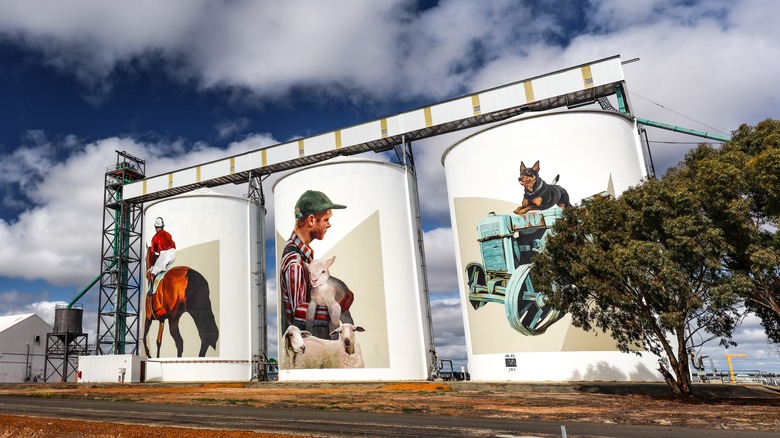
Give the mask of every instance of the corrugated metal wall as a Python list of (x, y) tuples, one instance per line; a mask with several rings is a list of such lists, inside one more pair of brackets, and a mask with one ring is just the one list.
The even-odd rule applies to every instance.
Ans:
[[(27, 316), (21, 315), (19, 320), (0, 333), (0, 382), (23, 382), (28, 375), (27, 370), (28, 364), (30, 369), (30, 378), (42, 379), (45, 360), (46, 336), (53, 329), (45, 321), (35, 314)], [(29, 357), (28, 354), (28, 343), (29, 345)]]

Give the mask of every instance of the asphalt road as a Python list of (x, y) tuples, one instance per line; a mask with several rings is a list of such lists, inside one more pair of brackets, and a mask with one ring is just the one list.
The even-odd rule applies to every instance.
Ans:
[(0, 411), (4, 414), (54, 418), (63, 418), (162, 426), (172, 426), (282, 433), (305, 436), (338, 437), (500, 437), (563, 436), (565, 430), (566, 436), (643, 437), (661, 438), (666, 437), (778, 437), (776, 432), (768, 432), (680, 428), (674, 427), (613, 425), (580, 423), (558, 423), (538, 421), (469, 417), (457, 417), (415, 414), (381, 414), (351, 411), (301, 410), (285, 410), (237, 406), (218, 406), (150, 403), (11, 396), (0, 396)]

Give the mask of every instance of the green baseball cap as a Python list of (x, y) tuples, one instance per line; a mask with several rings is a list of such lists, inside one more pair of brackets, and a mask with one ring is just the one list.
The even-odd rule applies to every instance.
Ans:
[(297, 218), (306, 217), (311, 214), (316, 214), (331, 209), (345, 209), (346, 205), (337, 204), (333, 203), (325, 194), (319, 191), (308, 190), (302, 194), (295, 205), (295, 217)]

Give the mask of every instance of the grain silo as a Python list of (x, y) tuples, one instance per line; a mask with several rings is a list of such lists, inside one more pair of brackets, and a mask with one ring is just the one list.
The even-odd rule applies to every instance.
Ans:
[[(146, 370), (146, 381), (249, 381), (252, 377), (252, 362), (263, 344), (260, 333), (264, 333), (261, 315), (264, 298), (260, 286), (258, 258), (262, 247), (263, 208), (249, 199), (222, 194), (208, 189), (200, 190), (148, 204), (145, 209), (144, 240), (148, 248), (155, 233), (155, 222), (162, 222), (175, 243), (175, 260), (155, 289), (153, 295), (148, 295), (149, 283), (145, 284), (141, 307), (143, 311), (141, 355), (145, 353), (143, 343), (150, 349)], [(156, 340), (161, 331), (162, 341), (158, 351)]]
[[(525, 117), (478, 132), (451, 146), (443, 156), (460, 279), (459, 283), (470, 371), (472, 380), (564, 381), (569, 380), (657, 380), (654, 357), (648, 353), (640, 357), (619, 352), (608, 335), (596, 336), (573, 326), (569, 316), (552, 309), (529, 281), (533, 253), (543, 247), (545, 237), (567, 203), (578, 204), (585, 198), (606, 192), (613, 196), (638, 183), (646, 176), (646, 167), (635, 124), (629, 116), (607, 111), (571, 111), (550, 113)], [(524, 190), (519, 181), (521, 167), (536, 171), (547, 188), (534, 190), (530, 202), (541, 202), (539, 210), (517, 210), (523, 202)]]
[[(286, 269), (282, 258), (289, 255), (285, 248), (297, 225), (296, 214), (305, 220), (296, 231), (305, 234), (306, 221), (312, 205), (331, 207), (330, 227), (325, 234), (304, 236), (313, 252), (313, 259), (331, 263), (326, 269), (332, 277), (338, 278), (352, 294), (338, 296), (337, 315), (324, 306), (317, 306), (307, 324), (308, 296), (300, 300), (293, 289), (310, 296), (311, 288), (296, 286), (299, 280), (281, 281), (277, 272), (278, 293), (280, 380), (404, 380), (430, 378), (432, 341), (428, 299), (424, 286), (421, 252), (421, 233), (416, 199), (415, 176), (409, 169), (390, 163), (356, 159), (337, 159), (290, 173), (279, 180), (274, 187), (277, 266), (282, 266), (282, 276), (296, 268)], [(324, 347), (341, 351), (330, 358), (321, 358), (311, 345), (304, 351), (294, 351), (283, 335), (290, 326), (312, 333)], [(334, 324), (351, 321), (364, 330), (355, 333), (362, 359), (355, 360), (355, 351), (344, 347), (344, 340), (330, 332)]]

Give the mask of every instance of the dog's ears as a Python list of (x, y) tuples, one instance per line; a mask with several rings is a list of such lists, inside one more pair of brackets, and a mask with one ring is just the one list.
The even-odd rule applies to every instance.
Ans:
[[(540, 168), (539, 160), (537, 160), (533, 166), (532, 169), (533, 170), (538, 173), (538, 172)], [(521, 161), (519, 170), (520, 170), (521, 173), (527, 169), (523, 161)]]

